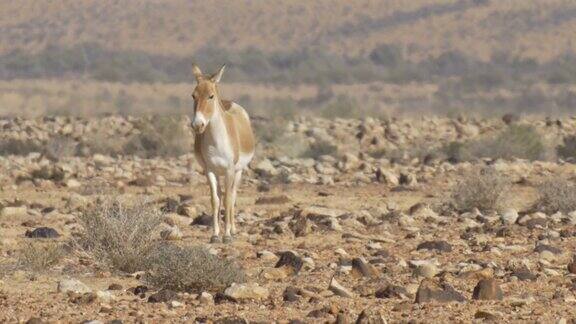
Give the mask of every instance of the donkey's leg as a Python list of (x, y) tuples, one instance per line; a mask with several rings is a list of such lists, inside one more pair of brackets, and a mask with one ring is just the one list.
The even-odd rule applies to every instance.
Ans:
[(231, 232), (231, 222), (232, 224), (231, 214), (233, 210), (232, 204), (233, 200), (233, 192), (235, 173), (232, 171), (228, 171), (225, 177), (225, 192), (224, 197), (225, 217), (225, 224), (224, 243), (228, 243), (232, 241)]
[(218, 190), (218, 180), (216, 175), (212, 172), (207, 172), (207, 176), (210, 187), (212, 208), (213, 216), (213, 235), (210, 241), (212, 243), (217, 243), (221, 242), (219, 235), (220, 230), (219, 225), (219, 218), (220, 202)]
[(236, 235), (237, 231), (235, 224), (235, 215), (236, 211), (235, 207), (236, 203), (237, 191), (241, 182), (242, 170), (239, 170), (235, 173), (233, 186), (232, 191), (232, 196), (231, 217), (231, 231), (232, 235)]

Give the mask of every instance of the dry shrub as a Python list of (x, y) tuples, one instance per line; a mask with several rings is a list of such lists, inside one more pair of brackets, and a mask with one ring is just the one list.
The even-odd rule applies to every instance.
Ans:
[(137, 200), (129, 204), (118, 200), (105, 202), (90, 210), (80, 214), (79, 219), (83, 226), (85, 231), (79, 243), (82, 248), (96, 259), (116, 269), (127, 272), (133, 272), (145, 269), (148, 255), (154, 246), (154, 237), (162, 220), (162, 214), (160, 210), (153, 207), (145, 201)]
[(552, 213), (559, 212), (568, 213), (576, 210), (576, 185), (572, 182), (559, 178), (543, 181), (538, 187), (539, 199), (538, 197), (537, 206), (538, 210), (548, 213)]
[(153, 117), (142, 119), (134, 126), (141, 132), (133, 137), (124, 145), (123, 154), (139, 155), (145, 157), (155, 157), (160, 156), (164, 157), (173, 156), (179, 156), (191, 152), (193, 143), (193, 137), (187, 124), (186, 123), (187, 119), (180, 116), (153, 116)]
[(546, 159), (548, 154), (546, 146), (541, 135), (537, 132), (535, 128), (529, 125), (511, 125), (495, 137), (485, 138), (462, 143), (458, 142), (452, 142), (445, 146), (443, 150), (448, 160), (453, 162), (468, 161), (483, 158), (501, 159), (510, 160), (516, 158), (530, 160), (542, 160)]
[(500, 207), (505, 191), (509, 185), (502, 175), (492, 168), (483, 168), (478, 171), (470, 173), (455, 185), (452, 190), (451, 201), (455, 208), (459, 211), (469, 211), (475, 208), (483, 212), (488, 212), (496, 210)]
[(35, 141), (30, 139), (2, 138), (4, 139), (0, 139), (0, 151), (2, 155), (27, 155), (34, 152), (42, 152), (43, 150), (42, 145)]
[(576, 136), (572, 135), (570, 135), (563, 138), (563, 142), (561, 145), (557, 146), (556, 151), (558, 155), (558, 156), (567, 161), (574, 162), (576, 159)]
[(59, 244), (55, 242), (48, 242), (44, 243), (37, 242), (39, 243), (26, 243), (23, 247), (18, 255), (18, 264), (20, 267), (34, 271), (45, 271), (58, 264), (64, 256), (65, 254), (64, 248)]
[(231, 260), (223, 259), (209, 253), (205, 248), (197, 246), (187, 247), (181, 247), (171, 244), (160, 244), (151, 253), (149, 259), (149, 271), (145, 278), (148, 283), (156, 287), (174, 290), (199, 293), (203, 291), (211, 291), (215, 292), (220, 291), (234, 283), (240, 283), (245, 281), (245, 276), (243, 271)]
[(53, 160), (59, 160), (60, 158), (67, 157), (75, 156), (77, 154), (77, 150), (78, 144), (73, 138), (65, 136), (56, 136), (49, 139), (47, 143), (45, 144), (44, 151), (47, 157)]

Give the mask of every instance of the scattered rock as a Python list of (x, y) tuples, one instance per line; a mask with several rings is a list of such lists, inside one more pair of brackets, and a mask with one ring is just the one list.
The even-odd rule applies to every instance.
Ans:
[(264, 287), (262, 287), (255, 283), (237, 284), (234, 283), (229, 287), (225, 290), (224, 295), (236, 301), (249, 300), (258, 300), (267, 299), (269, 295), (268, 290)]
[(444, 241), (428, 241), (421, 243), (417, 246), (417, 250), (424, 250), (422, 249), (429, 250), (434, 250), (440, 252), (450, 252), (452, 251), (452, 247), (448, 242)]
[(29, 238), (56, 238), (60, 237), (60, 235), (55, 229), (48, 227), (40, 227), (31, 231), (29, 230), (26, 231), (25, 236)]
[(176, 292), (173, 291), (168, 289), (163, 289), (158, 292), (154, 294), (149, 296), (148, 301), (150, 303), (154, 303), (169, 302), (173, 300), (176, 300), (178, 296), (177, 296)]
[(409, 295), (407, 290), (403, 287), (395, 285), (389, 284), (382, 288), (380, 289), (375, 292), (375, 297), (380, 299), (397, 298), (401, 299), (405, 298)]
[(379, 313), (381, 312), (376, 308), (370, 309), (372, 308), (366, 308), (361, 312), (356, 320), (355, 324), (386, 324), (388, 323), (385, 318), (383, 314)]
[(285, 267), (291, 269), (291, 273), (294, 275), (298, 274), (302, 268), (304, 262), (301, 257), (300, 257), (293, 252), (291, 251), (285, 251), (280, 254), (280, 258), (274, 267), (278, 268)]
[(352, 261), (352, 271), (358, 275), (365, 277), (374, 277), (378, 276), (378, 271), (374, 266), (370, 264), (363, 258), (354, 258)]
[(161, 238), (165, 240), (181, 240), (183, 236), (183, 235), (178, 226), (175, 225), (163, 230), (160, 233)]
[(556, 247), (544, 244), (540, 244), (535, 247), (534, 252), (539, 253), (541, 253), (547, 251), (552, 253), (556, 255), (562, 254), (562, 250)]
[(503, 293), (498, 283), (495, 279), (491, 278), (489, 279), (484, 279), (480, 280), (474, 289), (473, 293), (472, 298), (476, 300), (503, 300)]
[(333, 292), (335, 294), (341, 297), (349, 298), (353, 298), (354, 296), (352, 293), (336, 281), (337, 280), (333, 277), (330, 282), (329, 286), (329, 290)]
[(423, 279), (418, 289), (416, 294), (415, 303), (425, 303), (433, 301), (444, 303), (447, 302), (462, 302), (466, 301), (466, 298), (452, 287), (446, 283), (438, 283), (437, 281), (430, 279)]
[(206, 213), (202, 213), (202, 214), (198, 216), (192, 221), (191, 225), (211, 226), (212, 226), (213, 222), (213, 215), (210, 215)]
[(292, 286), (290, 286), (286, 288), (283, 294), (283, 300), (287, 302), (294, 302), (299, 300), (300, 296), (299, 296), (301, 291), (300, 289)]
[(72, 292), (78, 294), (83, 294), (93, 292), (91, 291), (93, 290), (83, 283), (75, 279), (65, 279), (58, 282), (57, 291), (63, 293)]
[(265, 196), (257, 198), (255, 202), (257, 205), (278, 204), (285, 204), (290, 202), (290, 200), (288, 196), (284, 195), (279, 195), (277, 196)]

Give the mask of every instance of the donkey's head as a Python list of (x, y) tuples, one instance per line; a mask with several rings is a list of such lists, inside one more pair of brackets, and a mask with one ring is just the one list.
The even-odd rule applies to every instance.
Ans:
[(213, 115), (220, 98), (219, 97), (217, 86), (221, 78), (225, 68), (225, 64), (220, 68), (218, 72), (210, 76), (208, 75), (204, 75), (198, 66), (193, 65), (192, 71), (196, 79), (197, 83), (192, 95), (194, 102), (194, 116), (192, 124), (195, 131), (200, 134), (204, 132)]

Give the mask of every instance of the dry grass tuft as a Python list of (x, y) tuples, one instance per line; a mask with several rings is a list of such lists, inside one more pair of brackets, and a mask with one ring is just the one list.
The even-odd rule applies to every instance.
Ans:
[(163, 288), (178, 291), (194, 292), (198, 293), (204, 291), (220, 291), (234, 283), (240, 283), (245, 281), (245, 276), (243, 271), (233, 261), (220, 258), (209, 253), (205, 248), (197, 246), (187, 247), (181, 247), (171, 244), (160, 244), (152, 252), (149, 258), (150, 267), (149, 272), (145, 278), (148, 283), (159, 288)]
[(545, 181), (538, 186), (539, 197), (537, 203), (537, 209), (550, 214), (558, 212), (568, 213), (576, 210), (576, 186), (574, 183), (563, 179), (558, 178)]
[(18, 256), (18, 265), (23, 268), (32, 270), (36, 272), (48, 270), (59, 263), (65, 255), (65, 250), (61, 245), (55, 242), (28, 243), (23, 247)]
[(83, 226), (85, 231), (79, 243), (84, 250), (97, 259), (116, 269), (127, 272), (133, 272), (145, 269), (148, 255), (154, 246), (154, 238), (162, 219), (162, 214), (160, 210), (153, 207), (143, 200), (139, 200), (129, 204), (117, 200), (106, 202), (80, 215), (79, 219)]
[(475, 208), (483, 212), (488, 212), (496, 210), (501, 206), (505, 191), (509, 184), (502, 175), (492, 168), (483, 168), (468, 175), (455, 185), (452, 190), (451, 201), (455, 208), (459, 211), (469, 211)]

